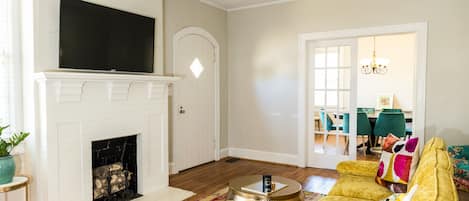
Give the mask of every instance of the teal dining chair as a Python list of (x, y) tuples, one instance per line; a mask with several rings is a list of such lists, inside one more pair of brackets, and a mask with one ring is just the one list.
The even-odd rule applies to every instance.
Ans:
[(349, 146), (349, 142), (350, 124), (350, 113), (345, 113), (343, 114), (342, 125), (342, 133), (344, 134), (345, 140), (345, 146), (344, 155), (348, 152)]
[[(323, 129), (329, 132), (329, 131), (333, 131), (337, 130), (337, 127), (339, 130), (343, 130), (343, 126), (339, 125), (334, 125), (333, 121), (331, 118), (325, 111), (321, 110), (320, 113), (320, 119), (322, 126)], [(325, 142), (327, 142), (329, 134), (324, 134), (325, 136), (324, 135)]]
[(372, 134), (372, 130), (370, 122), (366, 113), (364, 112), (358, 112), (357, 115), (357, 138), (359, 135), (362, 139), (362, 143), (364, 148), (364, 155), (366, 155), (366, 151), (367, 149), (365, 145), (366, 141), (365, 142), (365, 137), (367, 137)]
[(406, 129), (404, 113), (392, 112), (381, 112), (379, 115), (374, 128), (373, 133), (376, 137), (375, 141), (374, 146), (376, 146), (376, 141), (379, 141), (379, 138), (383, 138), (387, 136), (387, 135), (391, 133), (397, 137), (402, 138), (406, 136)]
[[(364, 112), (358, 112), (357, 115), (357, 137), (360, 136), (362, 137), (362, 143), (366, 142), (364, 138), (366, 136), (368, 136), (372, 134), (372, 130), (371, 125), (366, 113)], [(350, 113), (344, 113), (343, 116), (343, 120), (342, 127), (345, 138), (345, 141), (346, 145), (345, 149), (347, 152), (349, 145), (349, 135), (348, 135), (350, 131)], [(366, 155), (366, 147), (364, 150), (364, 154)]]
[[(366, 113), (362, 111), (363, 112), (357, 112), (357, 138), (359, 135), (362, 139), (362, 143), (366, 143), (365, 138), (365, 136), (368, 136), (372, 134), (372, 130), (370, 122)], [(345, 133), (349, 133), (349, 117), (350, 117), (349, 113), (344, 113), (343, 122), (343, 132)], [(366, 147), (364, 146), (365, 147), (364, 152), (365, 156), (366, 154)]]
[(383, 109), (382, 112), (402, 112), (402, 109)]
[(375, 112), (375, 108), (357, 108), (357, 112), (365, 112), (367, 114), (374, 114)]
[(324, 111), (320, 111), (320, 120), (322, 124), (323, 129), (328, 131), (335, 130), (336, 128), (333, 124), (333, 122), (329, 115)]

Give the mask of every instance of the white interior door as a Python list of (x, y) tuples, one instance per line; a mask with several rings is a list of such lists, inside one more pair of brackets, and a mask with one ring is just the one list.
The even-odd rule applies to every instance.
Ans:
[(214, 75), (215, 57), (215, 48), (207, 39), (199, 35), (193, 34), (184, 37), (177, 41), (174, 63), (175, 75), (183, 78), (174, 84), (173, 103), (173, 131), (174, 135), (173, 142), (173, 157), (176, 171), (180, 171), (205, 163), (215, 160), (215, 146), (214, 142), (215, 126), (215, 79)]
[(347, 39), (343, 40), (312, 41), (308, 43), (307, 49), (308, 53), (309, 82), (308, 87), (309, 100), (308, 104), (309, 140), (308, 165), (312, 167), (335, 169), (337, 164), (341, 161), (355, 159), (356, 157), (356, 122), (356, 110), (356, 80), (357, 50), (356, 39)]

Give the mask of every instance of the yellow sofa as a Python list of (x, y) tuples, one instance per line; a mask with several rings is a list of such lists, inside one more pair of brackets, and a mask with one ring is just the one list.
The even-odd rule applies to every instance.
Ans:
[[(446, 149), (445, 142), (440, 138), (433, 138), (426, 143), (422, 152), (418, 166), (408, 185), (408, 189), (411, 189), (414, 185), (418, 184), (417, 189), (411, 201), (458, 201), (458, 194), (452, 179), (453, 173), (453, 169), (450, 158)], [(346, 161), (338, 164), (337, 169), (340, 175), (338, 180), (327, 196), (319, 201), (380, 201), (393, 194), (386, 188), (376, 184), (374, 179), (376, 175), (378, 166), (378, 162), (362, 161)]]

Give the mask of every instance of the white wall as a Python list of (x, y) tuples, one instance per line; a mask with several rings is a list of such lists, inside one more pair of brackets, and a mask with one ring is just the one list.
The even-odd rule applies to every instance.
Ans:
[[(358, 71), (357, 75), (357, 88), (358, 86), (357, 103), (357, 107), (367, 107), (372, 108), (376, 107), (377, 94), (394, 94), (394, 108), (401, 108), (407, 111), (412, 111), (413, 107), (415, 64), (416, 63), (415, 34), (403, 34), (399, 35), (376, 36), (376, 45), (377, 57), (381, 57), (390, 59), (390, 63), (388, 66), (388, 72), (385, 74), (364, 74)], [(358, 38), (358, 61), (371, 57), (373, 49), (373, 38), (371, 37)]]
[(379, 0), (357, 0), (353, 1), (333, 0), (297, 0), (289, 3), (232, 12), (228, 12), (229, 101), (228, 112), (229, 128), (229, 147), (257, 150), (290, 154), (297, 154), (297, 95), (298, 79), (297, 75), (298, 45), (298, 34), (303, 33), (421, 22), (428, 22), (428, 51), (425, 134), (427, 139), (433, 136), (442, 136), (450, 144), (469, 144), (469, 132), (466, 125), (469, 118), (469, 94), (465, 85), (469, 72), (467, 55), (469, 55), (469, 29), (467, 25), (469, 1), (465, 0), (442, 1), (438, 0), (397, 0), (393, 1)]

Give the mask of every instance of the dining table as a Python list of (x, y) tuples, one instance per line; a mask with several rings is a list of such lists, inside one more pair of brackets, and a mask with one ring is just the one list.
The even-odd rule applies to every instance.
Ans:
[[(370, 122), (371, 128), (373, 131), (375, 126), (375, 125), (380, 113), (383, 111), (379, 110), (375, 110), (377, 111), (367, 113), (367, 116)], [(413, 112), (411, 111), (403, 111), (406, 124), (406, 128), (408, 127), (412, 127), (413, 117)], [(335, 112), (333, 113), (332, 113), (336, 119), (343, 119), (343, 112)], [(368, 141), (364, 143), (367, 144), (368, 144), (367, 149), (367, 153), (371, 153), (371, 149), (370, 142)], [(375, 137), (372, 133), (369, 135), (369, 139), (372, 141), (376, 140), (375, 139)], [(364, 145), (363, 144), (361, 144), (356, 147), (360, 147)]]

